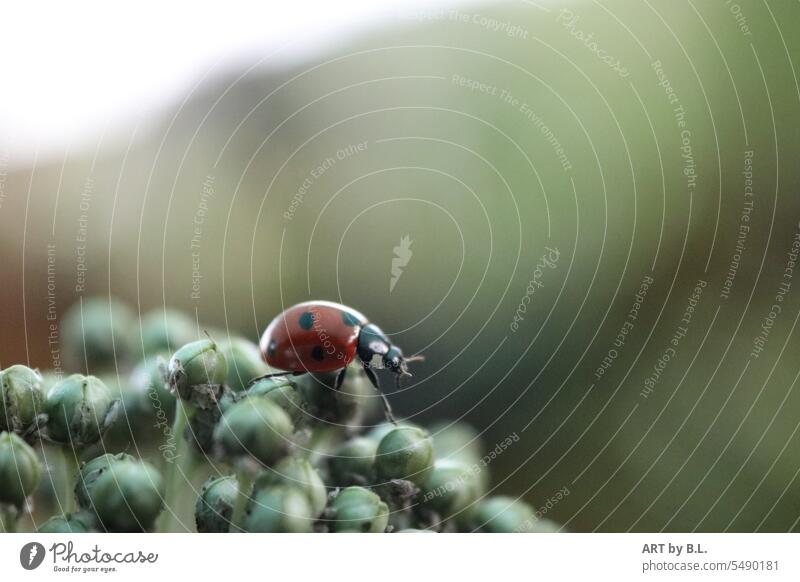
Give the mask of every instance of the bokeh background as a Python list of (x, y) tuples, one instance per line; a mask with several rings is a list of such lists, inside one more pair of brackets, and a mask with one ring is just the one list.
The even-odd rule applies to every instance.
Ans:
[[(418, 423), (462, 419), (477, 427), (488, 450), (511, 434), (520, 439), (492, 462), (494, 491), (524, 498), (537, 508), (565, 487), (570, 493), (545, 512), (570, 531), (787, 531), (800, 529), (800, 395), (797, 390), (800, 271), (794, 270), (800, 230), (800, 90), (798, 80), (800, 5), (792, 1), (568, 1), (387, 4), (354, 27), (334, 27), (319, 37), (325, 18), (312, 4), (279, 43), (209, 60), (185, 74), (186, 82), (123, 112), (111, 109), (77, 138), (42, 117), (28, 136), (15, 113), (22, 103), (7, 101), (0, 126), (0, 367), (22, 362), (48, 370), (59, 344), (48, 326), (76, 302), (96, 295), (120, 298), (140, 314), (165, 306), (185, 310), (201, 323), (254, 339), (281, 309), (308, 298), (339, 301), (363, 311), (408, 352), (427, 356), (401, 391), (389, 395), (398, 412)], [(31, 85), (14, 93), (49, 86), (48, 100), (74, 104), (73, 88), (24, 63), (24, 47), (5, 59), (21, 59)], [(124, 69), (92, 81), (136, 94), (147, 69), (127, 76)], [(392, 262), (404, 236), (414, 242), (393, 287)], [(248, 20), (246, 13), (221, 16), (220, 36), (236, 21)], [(59, 47), (40, 37), (44, 55), (58, 63)], [(121, 21), (105, 20), (107, 41)], [(283, 29), (278, 15), (264, 36)]]

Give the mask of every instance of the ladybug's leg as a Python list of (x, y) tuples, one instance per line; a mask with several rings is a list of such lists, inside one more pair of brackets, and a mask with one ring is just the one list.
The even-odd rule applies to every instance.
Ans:
[(382, 399), (384, 409), (385, 419), (397, 427), (397, 422), (393, 414), (392, 408), (386, 396), (381, 389), (377, 376), (370, 366), (366, 364), (363, 364), (363, 368), (366, 375)]
[(345, 379), (347, 372), (347, 366), (343, 367), (335, 378), (334, 389), (338, 391), (341, 387)]

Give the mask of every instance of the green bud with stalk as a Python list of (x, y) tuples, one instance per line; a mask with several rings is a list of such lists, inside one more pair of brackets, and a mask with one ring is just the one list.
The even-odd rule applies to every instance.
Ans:
[(232, 516), (238, 493), (238, 484), (235, 476), (230, 476), (213, 477), (207, 480), (203, 486), (195, 506), (195, 518), (196, 528), (199, 533), (225, 533), (230, 530)]
[(29, 497), (35, 490), (41, 480), (41, 466), (34, 449), (15, 433), (4, 432), (0, 434), (0, 521), (5, 532), (15, 532), (17, 519), (27, 507)]
[(85, 448), (98, 442), (118, 417), (121, 402), (114, 398), (107, 386), (97, 377), (74, 374), (52, 385), (46, 397), (46, 409), (47, 419), (44, 429), (40, 431), (42, 437), (58, 446), (64, 468), (60, 503), (66, 512), (71, 512), (75, 506), (72, 491), (74, 480), (78, 473), (80, 452)]
[(289, 415), (279, 406), (270, 400), (263, 398), (245, 398), (226, 409), (214, 432), (214, 442), (218, 456), (229, 461), (235, 468), (239, 490), (232, 519), (232, 528), (243, 529), (243, 520), (245, 509), (250, 498), (255, 473), (263, 467), (270, 467), (287, 454), (291, 446), (294, 427)]
[(170, 436), (175, 442), (175, 450), (170, 452), (169, 458), (164, 457), (168, 464), (166, 470), (166, 508), (160, 526), (160, 531), (170, 531), (173, 525), (176, 505), (180, 491), (179, 475), (186, 477), (191, 473), (191, 452), (184, 434), (192, 418), (198, 410), (210, 410), (218, 407), (220, 399), (225, 391), (224, 383), (227, 373), (227, 362), (219, 347), (211, 338), (191, 342), (181, 347), (172, 355), (164, 372), (164, 376), (170, 390), (176, 399), (175, 416)]
[(432, 470), (434, 457), (432, 440), (426, 430), (413, 426), (400, 426), (388, 432), (381, 440), (375, 454), (375, 475), (377, 482), (377, 489), (388, 504), (391, 510), (391, 524), (396, 529), (404, 529), (411, 526), (413, 519), (414, 498), (419, 492), (419, 487), (424, 484)]
[(156, 519), (163, 507), (162, 491), (163, 487), (162, 479), (158, 470), (148, 463), (134, 460), (120, 460), (110, 464), (106, 469), (101, 469), (89, 491), (92, 506), (101, 529), (116, 532), (151, 531)]

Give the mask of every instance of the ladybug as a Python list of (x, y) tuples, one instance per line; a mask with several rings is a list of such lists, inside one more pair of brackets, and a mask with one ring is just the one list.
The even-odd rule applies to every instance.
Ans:
[(391, 422), (395, 422), (388, 400), (381, 391), (374, 368), (384, 367), (395, 373), (398, 387), (403, 376), (410, 376), (407, 362), (421, 360), (421, 356), (405, 357), (400, 349), (393, 344), (379, 327), (373, 324), (361, 313), (347, 306), (333, 302), (316, 300), (305, 302), (292, 306), (281, 313), (268, 325), (259, 342), (262, 359), (271, 367), (296, 374), (311, 372), (333, 372), (339, 370), (334, 386), (338, 391), (344, 381), (348, 365), (358, 356), (367, 377), (382, 397), (386, 416)]

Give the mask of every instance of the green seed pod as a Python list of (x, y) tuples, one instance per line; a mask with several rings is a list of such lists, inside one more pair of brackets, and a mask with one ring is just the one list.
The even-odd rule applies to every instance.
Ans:
[(399, 427), (411, 427), (420, 428), (415, 424), (401, 419), (396, 425), (390, 422), (382, 422), (376, 425), (364, 434), (364, 437), (374, 441), (377, 446), (383, 438), (386, 435)]
[(288, 415), (272, 401), (260, 398), (247, 398), (230, 406), (224, 413), (214, 432), (215, 445), (221, 456), (234, 460), (250, 457), (269, 467), (286, 455), (289, 448), (293, 425)]
[(282, 377), (265, 378), (252, 385), (246, 392), (237, 394), (237, 398), (256, 396), (264, 397), (272, 401), (282, 408), (290, 417), (294, 423), (297, 423), (306, 416), (306, 406), (303, 398), (293, 381), (286, 377)]
[(389, 519), (389, 510), (387, 505), (381, 500), (379, 496), (365, 488), (356, 486), (346, 488), (339, 492), (331, 503), (326, 513), (331, 531), (341, 533), (347, 532), (354, 533), (381, 533), (386, 529)]
[(314, 518), (308, 497), (301, 491), (285, 486), (278, 486), (259, 490), (255, 495), (246, 512), (243, 523), (244, 529), (249, 532), (270, 533), (309, 533), (312, 529)]
[(425, 507), (434, 510), (441, 519), (447, 519), (465, 512), (478, 501), (485, 491), (478, 479), (477, 465), (468, 465), (461, 462), (448, 459), (441, 459), (435, 461), (432, 471), (421, 489), (421, 500)]
[(388, 481), (393, 480), (403, 480), (410, 481), (418, 485), (423, 484), (429, 475), (433, 465), (433, 448), (431, 439), (427, 432), (415, 427), (398, 427), (383, 437), (376, 452), (375, 465), (377, 478)]
[(148, 463), (128, 460), (121, 460), (110, 465), (107, 470), (102, 471), (91, 488), (91, 502), (102, 529), (115, 532), (131, 532), (151, 530), (156, 518), (162, 509), (162, 479), (160, 473)]
[(119, 400), (118, 418), (109, 428), (103, 437), (103, 442), (106, 450), (117, 451), (130, 449), (135, 443), (143, 444), (148, 437), (154, 436), (152, 407), (146, 394), (133, 387), (129, 382), (127, 377), (121, 377), (114, 375), (105, 375), (100, 378), (111, 392), (112, 397)]
[(257, 345), (243, 338), (231, 338), (220, 343), (220, 348), (226, 359), (228, 366), (227, 376), (225, 382), (235, 393), (246, 390), (250, 381), (269, 372), (269, 368), (262, 359), (260, 351)]
[(95, 517), (91, 512), (85, 511), (75, 513), (57, 516), (53, 516), (37, 528), (37, 533), (58, 533), (62, 534), (73, 533), (90, 533), (96, 531)]
[(318, 473), (307, 460), (288, 457), (282, 460), (273, 467), (266, 470), (259, 475), (256, 480), (254, 491), (275, 486), (283, 485), (306, 494), (309, 500), (313, 516), (317, 517), (322, 514), (327, 503), (327, 491), (324, 483)]
[(471, 517), (472, 529), (487, 533), (521, 533), (534, 531), (538, 521), (533, 510), (528, 504), (508, 496), (492, 496), (484, 499), (477, 505)]
[(185, 345), (175, 352), (169, 362), (168, 369), (170, 389), (180, 398), (200, 408), (209, 408), (217, 404), (222, 394), (222, 389), (227, 373), (227, 365), (226, 360), (216, 343), (208, 339), (203, 339)]
[(195, 518), (197, 531), (201, 533), (227, 533), (230, 528), (232, 514), (238, 492), (237, 480), (235, 476), (224, 476), (209, 478), (203, 486), (195, 506)]
[[(157, 418), (163, 417), (169, 419), (174, 418), (175, 404), (175, 397), (171, 391), (163, 375), (169, 357), (165, 352), (143, 359), (133, 370), (129, 379), (129, 384), (132, 390), (144, 395), (151, 408)], [(164, 414), (159, 414), (160, 410)]]
[(0, 434), (0, 503), (10, 504), (20, 508), (24, 505), (27, 497), (32, 494), (38, 485), (41, 477), (41, 466), (33, 448), (14, 433), (4, 432)]
[(75, 488), (75, 493), (79, 507), (86, 509), (91, 508), (91, 491), (98, 477), (112, 465), (121, 461), (135, 461), (134, 457), (125, 453), (119, 453), (117, 454), (104, 454), (94, 458), (83, 464), (80, 470)]
[(329, 461), (331, 480), (332, 484), (338, 487), (343, 487), (351, 485), (365, 485), (371, 481), (374, 467), (375, 455), (378, 444), (375, 440), (364, 437), (357, 437), (344, 442), (335, 452)]
[(142, 318), (140, 328), (140, 347), (143, 357), (147, 359), (162, 352), (172, 353), (181, 346), (198, 340), (198, 329), (194, 320), (182, 312), (171, 309), (155, 310), (148, 313)]
[(0, 430), (12, 431), (22, 435), (37, 424), (38, 417), (44, 413), (44, 380), (41, 374), (37, 371), (22, 365), (14, 365), (0, 372), (0, 389), (2, 393), (0, 399)]
[(484, 448), (478, 432), (469, 424), (462, 422), (442, 422), (429, 426), (433, 441), (435, 459), (450, 459), (460, 461), (466, 464), (474, 464), (480, 462), (484, 454)]
[(46, 411), (48, 416), (46, 428), (47, 437), (53, 442), (81, 447), (96, 443), (117, 417), (119, 406), (119, 400), (115, 400), (107, 386), (96, 377), (74, 374), (57, 383), (48, 392), (46, 402)]
[(95, 373), (114, 369), (117, 364), (131, 361), (133, 338), (132, 330), (135, 323), (135, 317), (127, 306), (117, 301), (97, 297), (82, 301), (72, 306), (65, 316), (61, 325), (61, 337), (63, 341), (65, 362), (70, 370), (88, 370)]

